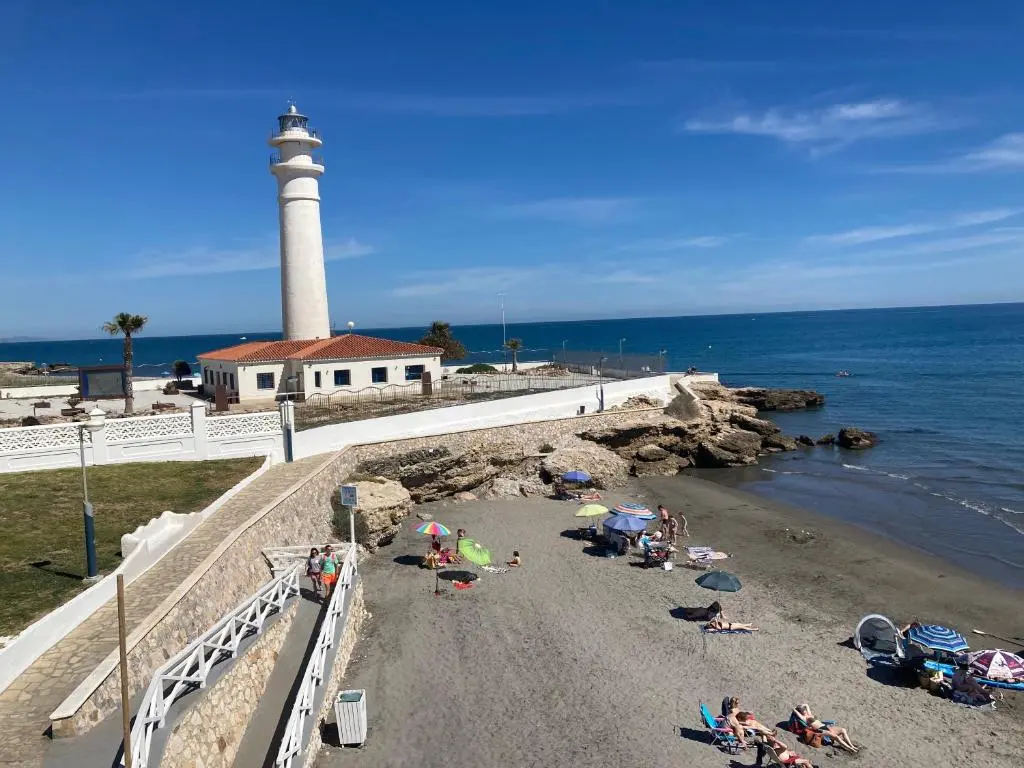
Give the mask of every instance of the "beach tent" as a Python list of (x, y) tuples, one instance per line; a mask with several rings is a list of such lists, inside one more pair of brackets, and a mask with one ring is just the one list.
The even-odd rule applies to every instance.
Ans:
[(904, 650), (902, 640), (895, 624), (887, 617), (877, 614), (868, 614), (861, 619), (853, 635), (854, 645), (868, 661), (886, 660), (899, 663), (904, 657)]

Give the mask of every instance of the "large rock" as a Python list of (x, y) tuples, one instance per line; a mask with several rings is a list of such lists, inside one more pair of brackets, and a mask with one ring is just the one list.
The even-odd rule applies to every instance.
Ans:
[(853, 427), (845, 427), (840, 430), (836, 441), (840, 447), (850, 449), (859, 450), (873, 447), (877, 441), (877, 434)]
[(826, 446), (830, 446), (835, 444), (836, 440), (836, 436), (831, 433), (820, 436), (816, 442), (817, 445)]
[(763, 436), (768, 436), (775, 435), (781, 432), (781, 428), (771, 421), (754, 417), (741, 413), (734, 413), (730, 415), (730, 422), (740, 429), (757, 433)]
[(771, 389), (750, 387), (731, 389), (715, 383), (698, 383), (689, 386), (705, 400), (732, 402), (751, 406), (760, 411), (790, 411), (823, 406), (826, 400), (822, 394), (808, 390)]
[(761, 448), (762, 436), (756, 433), (743, 430), (734, 430), (701, 442), (698, 447), (697, 456), (697, 466), (717, 468), (743, 466), (755, 463)]
[[(408, 516), (412, 505), (410, 493), (397, 481), (379, 478), (375, 480), (362, 480), (354, 483), (358, 490), (359, 504), (355, 511), (355, 531), (356, 541), (372, 551), (383, 545), (391, 542), (400, 529), (402, 521)], [(342, 513), (341, 524), (334, 527), (347, 529), (347, 520)]]
[(598, 445), (583, 444), (578, 446), (559, 448), (544, 458), (541, 467), (541, 478), (546, 481), (557, 479), (567, 472), (574, 470), (580, 470), (590, 474), (594, 486), (604, 489), (620, 487), (626, 483), (628, 466), (625, 460), (617, 454)]
[(809, 436), (805, 435), (799, 435), (796, 439), (796, 441), (799, 445), (807, 447), (813, 447), (815, 443), (814, 439)]
[(779, 433), (763, 437), (762, 442), (762, 448), (769, 451), (792, 451), (797, 449), (797, 440)]
[(683, 469), (692, 465), (690, 459), (667, 454), (667, 458), (660, 461), (649, 461), (637, 460), (630, 467), (630, 474), (637, 477), (656, 476), (670, 476), (678, 474)]
[(632, 459), (640, 449), (650, 446), (655, 446), (676, 455), (685, 456), (694, 455), (698, 442), (710, 434), (710, 423), (702, 421), (685, 423), (677, 419), (667, 416), (654, 419), (627, 423), (618, 427), (587, 431), (579, 434), (583, 440), (595, 442), (612, 450), (625, 459)]
[(668, 458), (672, 455), (669, 451), (655, 444), (647, 444), (637, 449), (635, 456), (636, 459), (643, 462), (655, 462), (662, 461)]

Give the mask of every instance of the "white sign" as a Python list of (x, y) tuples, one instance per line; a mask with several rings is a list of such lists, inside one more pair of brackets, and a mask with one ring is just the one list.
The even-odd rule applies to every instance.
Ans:
[(358, 498), (357, 487), (354, 485), (341, 485), (341, 503), (343, 506), (354, 507), (358, 506)]

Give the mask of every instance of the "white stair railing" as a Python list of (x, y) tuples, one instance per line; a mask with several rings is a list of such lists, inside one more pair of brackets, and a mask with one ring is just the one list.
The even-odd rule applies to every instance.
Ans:
[(202, 635), (166, 663), (155, 672), (139, 708), (131, 734), (132, 768), (146, 768), (159, 762), (150, 760), (151, 745), (155, 729), (164, 727), (166, 715), (171, 705), (183, 695), (196, 688), (205, 688), (211, 669), (223, 659), (236, 657), (241, 641), (252, 634), (259, 634), (266, 620), (271, 614), (282, 610), (287, 599), (299, 595), (299, 579), (300, 567), (296, 566), (263, 585), (258, 592), (247, 598)]
[(301, 685), (292, 708), (275, 763), (276, 768), (292, 768), (293, 762), (304, 751), (304, 730), (308, 718), (319, 716), (313, 712), (315, 693), (324, 680), (327, 654), (334, 643), (337, 624), (340, 618), (343, 627), (345, 622), (345, 592), (352, 587), (356, 571), (356, 547), (350, 544), (339, 573), (338, 582), (330, 600), (327, 613), (321, 626), (314, 651), (303, 672)]

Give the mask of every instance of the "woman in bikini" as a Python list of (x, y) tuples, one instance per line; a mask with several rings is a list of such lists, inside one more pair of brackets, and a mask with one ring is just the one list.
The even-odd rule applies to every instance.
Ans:
[(766, 734), (764, 738), (765, 743), (773, 749), (783, 765), (790, 766), (805, 766), (810, 768), (814, 768), (811, 761), (796, 754), (790, 751), (788, 747), (780, 740), (772, 734)]
[(794, 710), (800, 718), (811, 730), (827, 734), (835, 741), (837, 745), (855, 754), (860, 749), (853, 744), (846, 729), (827, 724), (820, 720), (812, 713), (807, 704), (800, 704)]
[(752, 632), (759, 631), (759, 627), (749, 624), (727, 621), (723, 613), (719, 613), (706, 624), (704, 628), (714, 631), (747, 631)]

